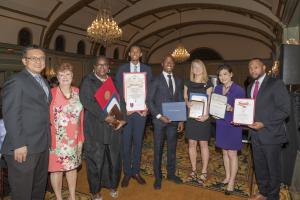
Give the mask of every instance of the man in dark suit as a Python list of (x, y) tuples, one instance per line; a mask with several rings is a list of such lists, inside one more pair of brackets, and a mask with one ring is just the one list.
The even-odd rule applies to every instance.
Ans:
[(161, 189), (162, 174), (161, 169), (162, 154), (165, 137), (167, 138), (167, 179), (174, 182), (178, 184), (182, 183), (182, 181), (179, 177), (175, 175), (176, 163), (176, 155), (177, 135), (177, 131), (180, 132), (183, 130), (183, 122), (171, 122), (168, 117), (162, 115), (162, 103), (167, 102), (177, 102), (184, 101), (182, 92), (183, 90), (181, 81), (175, 77), (172, 72), (175, 64), (173, 57), (171, 55), (167, 55), (163, 60), (162, 65), (163, 71), (153, 82), (150, 89), (149, 100), (149, 108), (153, 117), (154, 131), (154, 160), (153, 165), (155, 178), (154, 187), (156, 189)]
[(253, 83), (249, 85), (247, 92), (247, 97), (255, 99), (255, 117), (253, 125), (249, 125), (252, 144), (255, 171), (259, 192), (248, 200), (279, 200), (280, 182), (281, 178), (280, 159), (282, 144), (287, 142), (285, 122), (290, 113), (290, 101), (287, 89), (286, 89), (284, 84), (281, 80), (270, 77), (265, 73), (266, 67), (261, 60), (254, 58), (249, 63), (249, 70), (250, 76), (254, 79)]
[(48, 169), (48, 152), (50, 144), (50, 134), (49, 105), (51, 101), (51, 96), (50, 89), (47, 82), (40, 74), (45, 67), (45, 54), (43, 50), (35, 46), (24, 49), (22, 61), (25, 66), (25, 69), (13, 76), (3, 84), (3, 113), (4, 121), (7, 133), (2, 147), (1, 152), (3, 154), (8, 166), (8, 178), (12, 193), (12, 199), (19, 200), (39, 200), (44, 199), (44, 195), (47, 181)]
[[(142, 146), (145, 124), (146, 120), (147, 110), (141, 112), (127, 112), (127, 123), (124, 128), (122, 135), (122, 152), (123, 166), (124, 176), (120, 186), (127, 187), (132, 176), (139, 184), (146, 184), (145, 180), (141, 177), (140, 172), (140, 166), (141, 158)], [(116, 81), (118, 89), (122, 98), (124, 98), (123, 79), (123, 73), (136, 72), (146, 72), (147, 86), (149, 86), (152, 80), (152, 72), (150, 67), (144, 64), (140, 63), (140, 59), (142, 55), (141, 50), (139, 46), (131, 46), (129, 54), (131, 62), (120, 66), (116, 75)]]

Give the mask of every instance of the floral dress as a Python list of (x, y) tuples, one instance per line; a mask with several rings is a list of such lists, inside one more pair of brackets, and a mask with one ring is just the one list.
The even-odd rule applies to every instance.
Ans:
[(74, 169), (78, 167), (81, 163), (81, 148), (79, 147), (79, 143), (83, 144), (82, 143), (84, 139), (83, 132), (83, 107), (79, 99), (79, 89), (72, 86), (72, 97), (69, 99), (65, 98), (65, 97), (58, 87), (56, 87), (51, 89), (53, 99), (50, 108), (51, 134), (51, 146), (49, 158), (49, 166), (48, 171), (51, 172), (62, 171), (66, 171)]

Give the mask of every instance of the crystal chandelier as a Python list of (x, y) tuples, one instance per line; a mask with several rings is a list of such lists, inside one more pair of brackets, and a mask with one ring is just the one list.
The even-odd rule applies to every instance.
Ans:
[(178, 43), (172, 54), (172, 55), (176, 62), (181, 63), (187, 60), (190, 56), (190, 55), (186, 49), (183, 45), (182, 43)]
[(117, 40), (121, 38), (122, 34), (122, 30), (121, 29), (113, 18), (111, 14), (111, 10), (106, 1), (107, 0), (100, 0), (99, 12), (98, 13), (96, 18), (87, 29), (87, 35), (89, 39), (93, 42), (96, 42), (101, 44), (104, 46), (108, 46), (113, 43)]
[[(176, 46), (176, 47), (172, 53), (172, 55), (176, 62), (181, 63), (187, 60), (190, 56), (189, 52), (187, 50), (181, 42), (181, 40), (179, 40), (179, 42)], [(181, 11), (180, 13), (180, 26), (181, 24)], [(179, 39), (181, 36), (181, 30), (179, 33)]]

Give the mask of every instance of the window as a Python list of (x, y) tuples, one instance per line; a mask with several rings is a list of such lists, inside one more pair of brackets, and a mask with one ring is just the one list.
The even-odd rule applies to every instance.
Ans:
[(80, 40), (77, 45), (77, 54), (85, 55), (85, 44), (83, 40)]
[(55, 41), (55, 50), (58, 51), (65, 51), (65, 38), (61, 35), (57, 37)]
[(114, 60), (115, 59), (119, 59), (119, 49), (117, 48), (115, 48), (113, 55)]
[(103, 46), (101, 46), (99, 51), (99, 55), (105, 56), (106, 54), (106, 48)]
[(32, 44), (32, 35), (31, 31), (27, 28), (23, 28), (19, 31), (18, 38), (18, 45), (24, 46), (28, 46)]

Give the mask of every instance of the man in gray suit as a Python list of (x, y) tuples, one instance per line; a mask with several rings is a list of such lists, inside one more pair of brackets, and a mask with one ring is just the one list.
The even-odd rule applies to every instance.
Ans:
[(45, 55), (44, 51), (36, 46), (32, 46), (24, 49), (22, 61), (25, 66), (25, 69), (13, 76), (3, 84), (3, 117), (7, 133), (2, 146), (1, 153), (3, 154), (8, 166), (8, 178), (12, 193), (12, 199), (17, 200), (39, 200), (44, 199), (44, 195), (47, 181), (48, 163), (48, 153), (50, 142), (50, 132), (49, 105), (51, 101), (51, 96), (50, 89), (46, 80), (40, 75), (45, 66)]

